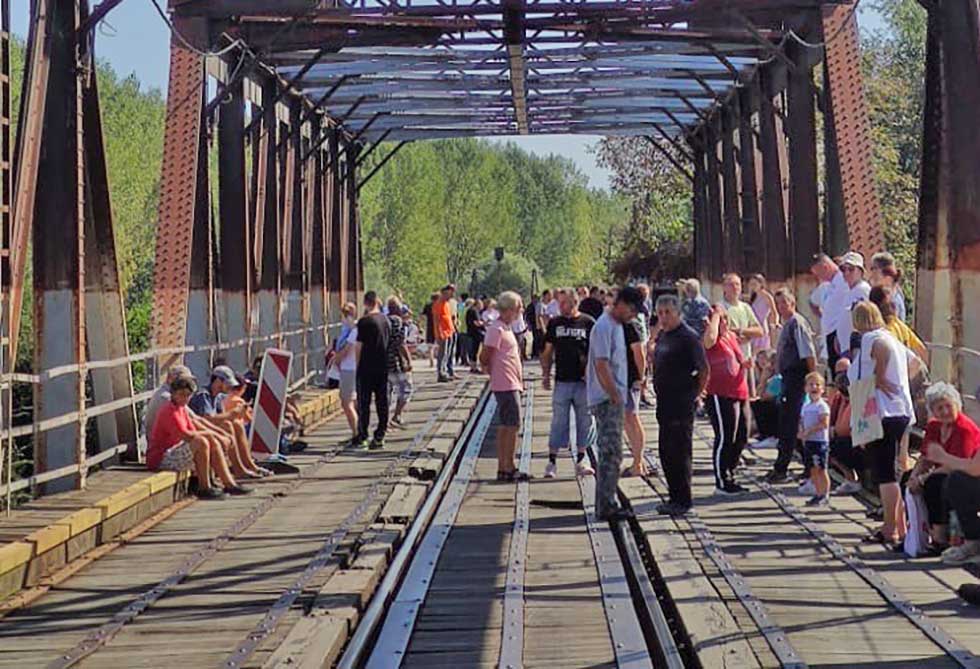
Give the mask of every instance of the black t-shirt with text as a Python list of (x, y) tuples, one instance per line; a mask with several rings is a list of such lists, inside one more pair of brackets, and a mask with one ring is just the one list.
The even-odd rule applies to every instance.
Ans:
[(357, 369), (357, 374), (385, 374), (387, 370), (387, 363), (388, 345), (390, 337), (390, 323), (388, 317), (381, 313), (372, 313), (361, 318), (357, 323), (357, 340), (361, 345), (360, 357)]
[(476, 324), (480, 319), (476, 307), (470, 307), (465, 314), (465, 320), (467, 333), (476, 340), (482, 343), (486, 330), (485, 326)]
[(545, 338), (545, 343), (551, 343), (554, 349), (555, 361), (555, 377), (557, 382), (584, 382), (588, 360), (589, 337), (595, 321), (590, 315), (581, 313), (577, 317), (559, 316), (549, 321)]
[(604, 310), (602, 302), (597, 298), (589, 296), (582, 300), (579, 305), (579, 310), (583, 313), (590, 315), (594, 319), (598, 319), (602, 314)]
[(699, 388), (697, 377), (698, 371), (707, 368), (707, 360), (703, 344), (700, 338), (689, 326), (682, 324), (673, 330), (660, 332), (654, 351), (654, 386), (657, 398), (657, 415), (673, 415), (693, 412), (696, 398)]

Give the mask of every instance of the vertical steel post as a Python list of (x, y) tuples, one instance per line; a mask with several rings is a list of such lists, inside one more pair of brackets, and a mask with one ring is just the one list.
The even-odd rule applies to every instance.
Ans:
[(762, 71), (759, 119), (759, 140), (762, 157), (763, 185), (762, 214), (763, 237), (766, 247), (766, 274), (771, 281), (782, 282), (789, 278), (788, 265), (788, 236), (786, 224), (786, 204), (784, 196), (784, 183), (786, 152), (782, 124), (776, 112), (774, 96), (777, 89), (775, 64)]
[(720, 121), (716, 116), (711, 118), (704, 129), (705, 152), (706, 156), (707, 198), (706, 202), (708, 231), (707, 240), (709, 248), (707, 274), (708, 283), (705, 287), (714, 299), (720, 291), (720, 277), (726, 270), (724, 258), (725, 230), (724, 226), (720, 159), (719, 155), (721, 148)]
[(347, 183), (348, 215), (347, 219), (348, 235), (347, 284), (348, 289), (353, 295), (353, 299), (359, 302), (360, 296), (363, 290), (363, 281), (361, 265), (360, 235), (357, 180), (357, 158), (360, 151), (359, 146), (351, 142), (347, 147), (346, 154), (347, 166), (346, 171)]
[[(283, 185), (285, 202), (282, 226), (285, 234), (283, 249), (284, 286), (286, 301), (286, 330), (293, 331), (306, 327), (305, 312), (305, 267), (304, 256), (309, 242), (305, 237), (305, 207), (303, 194), (304, 166), (310, 164), (301, 160), (302, 153), (302, 134), (300, 124), (302, 111), (297, 101), (290, 103), (290, 119), (286, 155), (285, 181)], [(292, 372), (294, 379), (304, 375), (307, 362), (305, 351), (305, 334), (290, 336), (286, 346), (295, 354)]]
[(742, 229), (744, 268), (760, 270), (766, 267), (765, 246), (763, 238), (759, 208), (762, 184), (761, 167), (755, 137), (753, 118), (757, 118), (759, 106), (759, 79), (756, 77), (738, 92), (739, 114), (738, 138), (741, 199)]
[[(90, 67), (83, 89), (83, 113), (85, 176), (87, 187), (85, 215), (85, 313), (86, 347), (89, 358), (98, 360), (126, 358), (129, 353), (124, 298), (121, 289), (111, 211), (108, 176), (94, 57), (90, 47), (86, 60)], [(130, 445), (127, 455), (131, 460), (137, 460), (137, 427), (135, 406), (129, 405), (96, 418), (100, 452), (122, 443)], [(110, 368), (94, 369), (90, 372), (93, 398), (96, 404), (104, 404), (114, 400), (132, 397), (134, 390), (131, 365), (127, 364)]]
[(335, 129), (326, 129), (330, 135), (324, 159), (326, 165), (324, 179), (325, 225), (326, 281), (329, 303), (334, 306), (331, 320), (338, 321), (343, 303), (340, 298), (340, 276), (339, 272), (340, 240), (340, 197), (339, 178), (337, 168), (339, 159), (336, 133)]
[[(246, 188), (245, 106), (242, 85), (240, 81), (228, 89), (228, 99), (218, 107), (218, 191), (220, 219), (219, 248), (220, 270), (217, 274), (221, 292), (221, 340), (228, 341), (247, 339), (251, 332), (250, 303), (252, 268), (251, 235)], [(234, 369), (245, 369), (250, 363), (247, 344), (227, 350), (226, 359)]]
[[(820, 250), (820, 219), (819, 214), (815, 111), (812, 67), (803, 48), (793, 43), (788, 46), (789, 55), (797, 67), (790, 72), (787, 90), (787, 128), (789, 149), (788, 154), (790, 185), (789, 218), (790, 256), (790, 272), (801, 306), (809, 303), (803, 299), (815, 286), (810, 270), (812, 256)], [(808, 32), (802, 31), (805, 37), (809, 36)]]
[(722, 256), (727, 259), (725, 270), (741, 272), (746, 269), (743, 265), (744, 256), (743, 251), (742, 218), (740, 209), (738, 165), (735, 146), (735, 134), (739, 124), (738, 113), (738, 99), (733, 99), (731, 103), (725, 105), (719, 110), (721, 118), (721, 170), (723, 186), (724, 224), (724, 240)]
[[(11, 54), (10, 44), (11, 40), (10, 9), (9, 0), (0, 0), (0, 164), (0, 240), (0, 245), (6, 257), (0, 258), (0, 431), (12, 428), (13, 396), (10, 374), (14, 369), (13, 338), (10, 331), (11, 321), (11, 267), (13, 228), (13, 199), (12, 186), (13, 180)], [(4, 505), (8, 517), (10, 513), (13, 452), (14, 445), (12, 435), (5, 439), (0, 435), (0, 482), (8, 486)]]
[(694, 170), (693, 197), (692, 205), (694, 229), (694, 255), (695, 273), (699, 280), (706, 285), (709, 278), (710, 252), (707, 206), (707, 181), (706, 160), (704, 143), (698, 139), (694, 139), (691, 143)]
[[(311, 203), (311, 247), (309, 273), (310, 319), (311, 325), (318, 329), (312, 338), (315, 349), (326, 345), (328, 334), (324, 326), (331, 322), (329, 318), (329, 304), (327, 288), (327, 230), (328, 212), (325, 199), (327, 180), (325, 173), (326, 164), (324, 152), (318, 149), (314, 154), (308, 181)], [(325, 357), (322, 352), (314, 355), (314, 368), (323, 371)]]
[(336, 241), (337, 245), (337, 253), (333, 256), (336, 266), (337, 289), (340, 302), (344, 304), (349, 300), (348, 291), (349, 287), (347, 279), (349, 252), (349, 216), (350, 202), (348, 188), (350, 181), (346, 174), (346, 148), (341, 146), (338, 137), (336, 148), (336, 173), (335, 190), (337, 201)]
[[(259, 249), (258, 274), (258, 306), (259, 312), (258, 333), (263, 336), (269, 336), (281, 331), (281, 310), (280, 299), (282, 278), (281, 273), (281, 234), (279, 214), (279, 180), (280, 176), (278, 144), (279, 136), (279, 122), (277, 118), (275, 100), (275, 82), (268, 82), (263, 89), (264, 108), (260, 143), (259, 183), (257, 206), (261, 222), (257, 218), (255, 232)], [(270, 341), (263, 341), (253, 354), (270, 347)]]
[(48, 493), (84, 486), (85, 474), (85, 373), (84, 369), (85, 281), (84, 243), (86, 202), (85, 198), (81, 87), (77, 65), (78, 53), (77, 28), (80, 21), (78, 3), (42, 2), (47, 14), (47, 34), (34, 43), (35, 48), (45, 48), (50, 62), (39, 159), (35, 201), (22, 204), (34, 208), (33, 245), (35, 353), (36, 369), (41, 372), (64, 365), (79, 365), (78, 372), (47, 380), (34, 388), (34, 414), (37, 422), (78, 410), (79, 418), (71, 424), (36, 434), (34, 447), (35, 471), (42, 472), (74, 464), (81, 466), (78, 476), (62, 478), (44, 485), (43, 492)]
[[(961, 350), (964, 346), (975, 350), (980, 339), (980, 311), (971, 307), (980, 301), (980, 137), (977, 132), (976, 111), (980, 106), (980, 6), (976, 0), (953, 0), (930, 5), (927, 43), (926, 96), (920, 200), (916, 314), (917, 329), (927, 340), (952, 348), (933, 352), (933, 375), (957, 383), (964, 392), (972, 394), (980, 383), (980, 358)], [(975, 404), (964, 407), (977, 417)]]
[[(208, 146), (207, 135), (202, 122), (202, 129), (198, 137), (197, 181), (191, 249), (185, 342), (188, 346), (209, 345), (215, 342), (212, 305), (213, 287), (213, 243), (210, 200)], [(202, 385), (207, 378), (213, 363), (213, 356), (211, 350), (202, 350), (186, 354), (185, 361)]]

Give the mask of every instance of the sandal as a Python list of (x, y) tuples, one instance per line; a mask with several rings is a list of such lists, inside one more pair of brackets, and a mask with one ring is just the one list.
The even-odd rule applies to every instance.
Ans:
[(868, 544), (881, 544), (887, 542), (881, 530), (877, 530), (873, 532), (868, 534), (861, 538), (861, 543)]
[(530, 481), (534, 477), (529, 474), (525, 472), (521, 471), (511, 472), (511, 481), (524, 482)]
[(514, 481), (514, 477), (515, 473), (513, 471), (509, 472), (498, 470), (497, 475), (497, 482), (510, 482)]

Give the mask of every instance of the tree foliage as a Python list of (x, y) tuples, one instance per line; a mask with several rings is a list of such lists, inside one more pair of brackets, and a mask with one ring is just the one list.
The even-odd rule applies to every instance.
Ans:
[[(603, 243), (612, 227), (623, 226), (627, 211), (622, 200), (605, 191), (590, 189), (585, 178), (569, 160), (555, 156), (539, 157), (524, 151), (513, 144), (496, 144), (474, 139), (455, 139), (430, 142), (420, 142), (404, 147), (361, 191), (365, 275), (373, 286), (398, 291), (412, 304), (421, 304), (431, 290), (449, 281), (468, 287), (473, 269), (491, 265), (495, 247), (503, 247), (507, 258), (517, 255), (539, 269), (541, 284), (604, 280), (612, 260)], [(384, 155), (391, 147), (381, 147), (375, 154)]]

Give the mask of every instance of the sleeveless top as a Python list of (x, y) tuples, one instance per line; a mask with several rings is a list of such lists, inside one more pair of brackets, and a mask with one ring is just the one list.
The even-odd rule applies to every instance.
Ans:
[(875, 362), (871, 351), (877, 342), (889, 350), (889, 358), (884, 377), (898, 388), (898, 393), (892, 396), (877, 388), (875, 392), (881, 418), (898, 417), (914, 418), (914, 407), (910, 389), (908, 369), (908, 350), (889, 332), (883, 328), (863, 333), (858, 359), (851, 366), (848, 373), (851, 382), (874, 377)]
[(770, 326), (768, 319), (771, 311), (771, 306), (769, 302), (762, 294), (756, 296), (751, 305), (753, 311), (763, 330), (763, 336), (752, 340), (752, 349), (754, 352), (767, 351), (772, 348)]

